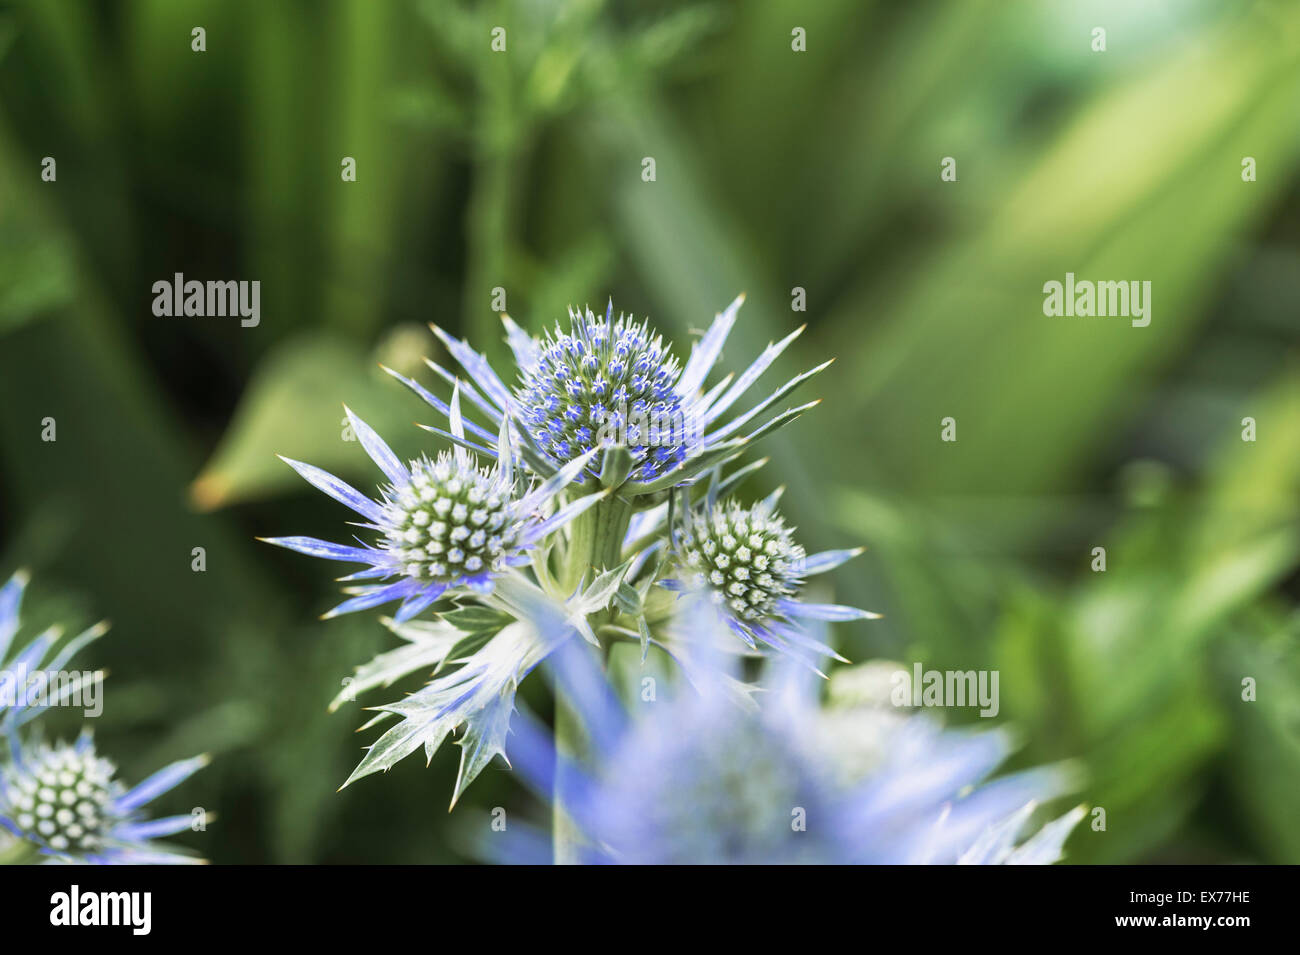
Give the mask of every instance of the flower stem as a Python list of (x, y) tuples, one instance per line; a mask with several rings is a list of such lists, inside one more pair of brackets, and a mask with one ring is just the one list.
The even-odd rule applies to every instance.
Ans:
[[(633, 509), (629, 502), (614, 494), (571, 521), (569, 542), (560, 576), (569, 594), (578, 587), (589, 569), (602, 570), (613, 568), (621, 563), (623, 546)], [(553, 798), (553, 819), (552, 828), (554, 863), (559, 864), (575, 864), (579, 862), (578, 849), (581, 843), (581, 834), (564, 802), (566, 768), (580, 764), (589, 754), (589, 739), (579, 718), (565, 699), (562, 691), (557, 690), (555, 707), (554, 728), (557, 762)]]
[(0, 865), (16, 865), (35, 864), (40, 858), (39, 850), (30, 842), (20, 839), (14, 839), (11, 844), (0, 846)]
[(580, 830), (573, 820), (563, 797), (566, 775), (587, 752), (589, 741), (579, 719), (561, 693), (557, 694), (554, 717), (557, 764), (554, 784), (552, 833), (554, 865), (574, 865), (580, 862), (578, 850), (582, 840)]
[(577, 587), (589, 569), (598, 571), (611, 569), (621, 563), (623, 546), (633, 509), (631, 503), (613, 494), (570, 522), (570, 536), (561, 578), (570, 593)]

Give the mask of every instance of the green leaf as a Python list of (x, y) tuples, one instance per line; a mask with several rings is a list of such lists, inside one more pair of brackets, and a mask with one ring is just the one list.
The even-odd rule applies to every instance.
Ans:
[(634, 616), (640, 613), (642, 608), (641, 596), (635, 587), (625, 581), (621, 581), (614, 595), (614, 600), (617, 607), (621, 612)]
[(502, 612), (491, 608), (478, 605), (463, 606), (440, 614), (441, 618), (459, 630), (468, 633), (475, 633), (487, 630), (499, 630), (511, 622), (513, 618)]
[(617, 592), (634, 557), (631, 557), (615, 568), (602, 572), (572, 605), (571, 609), (586, 614), (606, 607)]
[(322, 334), (313, 334), (288, 342), (267, 356), (252, 379), (220, 444), (189, 490), (194, 503), (205, 511), (303, 487), (303, 482), (275, 456), (279, 454), (308, 462), (340, 476), (352, 476), (361, 488), (380, 484), (383, 475), (372, 465), (344, 418), (343, 402), (354, 408), (403, 457), (413, 457), (427, 445), (413, 425), (414, 410), (394, 383), (367, 356), (345, 342)]
[(603, 487), (610, 488), (617, 487), (625, 481), (631, 470), (633, 460), (630, 452), (626, 446), (618, 445), (607, 448), (603, 453), (600, 474), (600, 482)]
[(638, 629), (640, 637), (640, 644), (641, 662), (644, 663), (646, 659), (651, 639), (651, 635), (648, 623), (644, 613), (637, 616)]

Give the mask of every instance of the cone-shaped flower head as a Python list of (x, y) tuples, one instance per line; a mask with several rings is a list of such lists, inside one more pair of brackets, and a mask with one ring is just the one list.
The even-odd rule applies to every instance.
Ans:
[(803, 547), (795, 542), (781, 515), (763, 502), (749, 509), (731, 502), (710, 512), (697, 511), (692, 514), (687, 529), (678, 541), (685, 563), (696, 575), (696, 583), (707, 588), (715, 603), (725, 603), (733, 615), (743, 621), (760, 621), (779, 612), (779, 602), (794, 596), (803, 582), (802, 569), (806, 555)]
[(24, 772), (11, 768), (5, 771), (5, 787), (10, 793), (10, 810), (19, 835), (59, 853), (87, 854), (99, 851), (114, 821), (113, 798), (123, 792), (121, 784), (114, 780), (115, 768), (112, 762), (96, 755), (92, 748), (80, 753), (74, 745), (39, 746), (30, 756), (30, 761)]
[(844, 605), (809, 603), (798, 598), (806, 577), (827, 572), (861, 553), (860, 549), (831, 550), (808, 556), (776, 508), (780, 490), (750, 506), (706, 498), (700, 507), (686, 513), (674, 531), (675, 548), (680, 556), (682, 579), (661, 579), (660, 586), (676, 591), (703, 590), (718, 607), (731, 630), (754, 650), (759, 642), (810, 663), (822, 655), (845, 659), (811, 636), (794, 621), (798, 618), (838, 621), (877, 618), (877, 614)]
[(408, 578), (451, 585), (461, 578), (503, 569), (506, 556), (516, 544), (521, 530), (512, 510), (517, 497), (500, 470), (458, 465), (451, 452), (441, 452), (435, 460), (422, 459), (411, 463), (409, 483), (386, 490), (383, 510), (385, 542), (383, 546)]
[(130, 790), (117, 779), (114, 763), (96, 753), (90, 734), (84, 732), (74, 744), (40, 742), (23, 747), (17, 738), (11, 739), (15, 758), (0, 773), (0, 825), (16, 837), (32, 844), (40, 853), (65, 862), (94, 863), (155, 864), (199, 861), (195, 856), (153, 840), (192, 828), (193, 816), (188, 814), (146, 821), (141, 807), (179, 784), (209, 762), (202, 756), (173, 763)]
[(603, 436), (628, 448), (635, 462), (631, 474), (634, 479), (647, 482), (684, 462), (691, 440), (683, 404), (675, 390), (681, 369), (675, 357), (645, 322), (638, 323), (622, 316), (612, 319), (612, 302), (602, 318), (588, 309), (583, 312), (570, 311), (570, 331), (564, 332), (559, 325), (537, 341), (536, 362), (522, 370), (516, 396), (532, 437), (547, 459), (558, 467), (599, 445)]

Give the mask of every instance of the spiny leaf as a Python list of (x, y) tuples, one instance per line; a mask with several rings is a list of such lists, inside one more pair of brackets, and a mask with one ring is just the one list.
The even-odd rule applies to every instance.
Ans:
[(441, 618), (459, 630), (468, 633), (475, 633), (487, 630), (499, 630), (511, 622), (513, 618), (503, 612), (483, 606), (473, 605), (459, 608), (439, 614)]

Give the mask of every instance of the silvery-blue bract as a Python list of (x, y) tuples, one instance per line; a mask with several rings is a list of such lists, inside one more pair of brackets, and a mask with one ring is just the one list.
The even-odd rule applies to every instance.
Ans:
[[(306, 537), (269, 538), (265, 541), (315, 557), (366, 565), (343, 580), (381, 579), (387, 583), (353, 588), (354, 595), (324, 615), (330, 617), (401, 601), (395, 617), (399, 623), (411, 619), (440, 598), (460, 592), (491, 593), (494, 579), (511, 567), (526, 564), (533, 545), (599, 501), (603, 495), (594, 493), (548, 513), (556, 497), (591, 460), (592, 455), (581, 456), (530, 488), (513, 466), (509, 425), (504, 421), (498, 438), (499, 454), (495, 466), (480, 469), (472, 455), (459, 445), (435, 458), (403, 463), (371, 427), (347, 409), (347, 415), (361, 445), (390, 482), (379, 489), (378, 499), (369, 498), (328, 472), (302, 462), (283, 459), (311, 484), (367, 519), (358, 526), (376, 533), (376, 541), (348, 545)], [(452, 436), (464, 438), (457, 391), (449, 408)]]
[(41, 705), (27, 705), (26, 695), (18, 692), (17, 681), (40, 670), (57, 672), (62, 670), (80, 650), (107, 632), (107, 624), (97, 623), (59, 647), (63, 632), (59, 626), (50, 626), (20, 649), (15, 642), (19, 629), (22, 598), (29, 579), (27, 573), (19, 570), (0, 589), (0, 683), (4, 683), (9, 691), (0, 695), (0, 735), (12, 736), (18, 728), (39, 716), (50, 707), (58, 705), (81, 690), (86, 675), (80, 672), (67, 674), (56, 693), (43, 700)]

